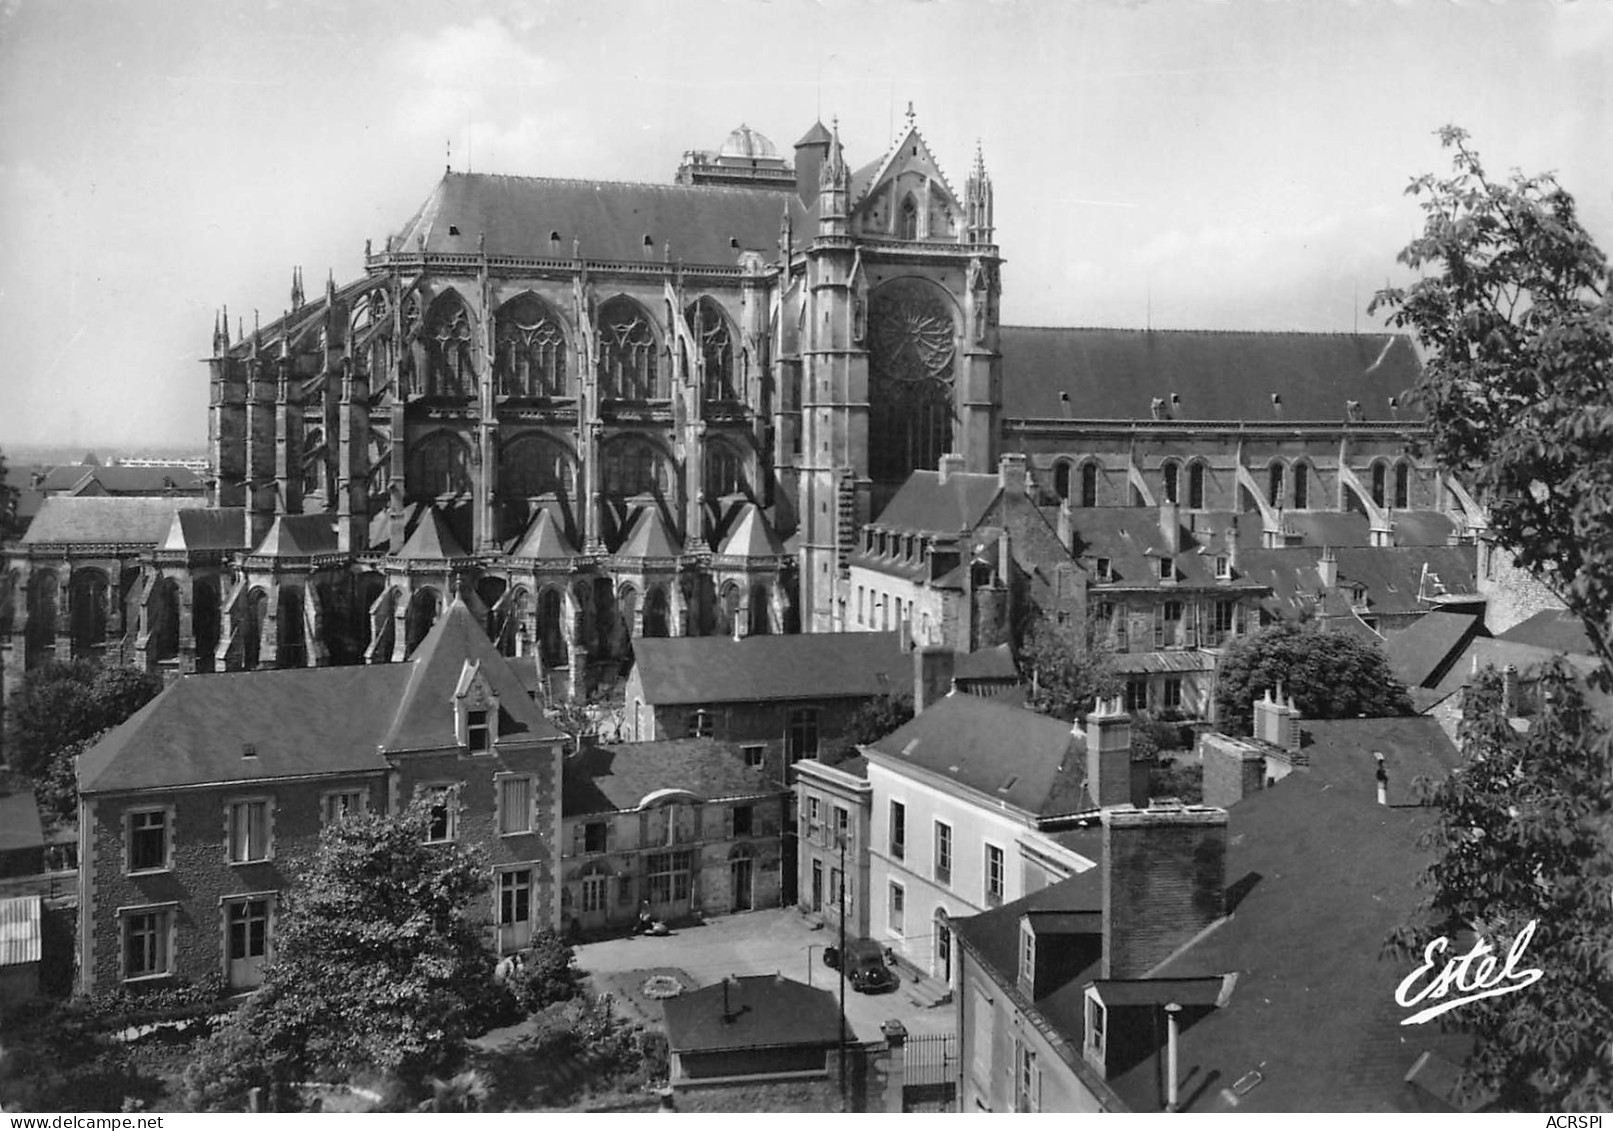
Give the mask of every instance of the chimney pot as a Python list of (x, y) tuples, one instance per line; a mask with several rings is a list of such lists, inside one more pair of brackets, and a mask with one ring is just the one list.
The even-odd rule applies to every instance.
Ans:
[(965, 457), (960, 453), (945, 453), (940, 458), (938, 466), (939, 478), (939, 483), (945, 484), (952, 476), (963, 473), (966, 469)]

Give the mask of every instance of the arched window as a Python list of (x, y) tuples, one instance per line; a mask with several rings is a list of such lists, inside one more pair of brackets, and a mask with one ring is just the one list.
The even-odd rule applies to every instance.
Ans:
[(328, 495), (327, 480), (328, 458), (324, 428), (313, 426), (305, 431), (303, 443), (302, 487), (303, 495)]
[(1086, 507), (1093, 507), (1097, 505), (1099, 466), (1096, 462), (1089, 462), (1083, 465), (1081, 473), (1081, 506)]
[(1296, 462), (1293, 468), (1293, 505), (1295, 509), (1308, 509), (1309, 503), (1309, 479), (1308, 466), (1303, 462)]
[(647, 592), (644, 604), (642, 636), (647, 637), (666, 638), (669, 634), (669, 601), (666, 588), (657, 586)]
[(743, 399), (735, 381), (735, 360), (731, 330), (721, 307), (708, 296), (686, 307), (685, 318), (700, 350), (704, 381), (704, 398), (709, 401), (735, 401)]
[(1371, 475), (1371, 495), (1374, 503), (1380, 507), (1385, 506), (1387, 482), (1387, 468), (1383, 462), (1379, 461), (1372, 464)]
[(1189, 466), (1188, 493), (1188, 506), (1192, 509), (1205, 509), (1205, 467), (1204, 463), (1196, 461)]
[(110, 585), (106, 574), (98, 569), (77, 570), (71, 575), (69, 604), (74, 657), (96, 655), (106, 642), (108, 597)]
[(1179, 503), (1179, 465), (1173, 461), (1168, 461), (1162, 466), (1163, 478), (1163, 489), (1165, 502), (1174, 504)]
[(736, 494), (748, 494), (743, 457), (735, 449), (724, 443), (710, 443), (706, 449), (704, 492), (707, 498), (718, 498)]
[(909, 195), (903, 198), (898, 214), (898, 226), (897, 237), (906, 240), (918, 240), (918, 207), (913, 197)]
[(549, 495), (570, 498), (574, 496), (572, 462), (566, 450), (559, 444), (539, 434), (529, 434), (512, 439), (502, 450), (499, 469), (499, 489), (502, 496), (512, 499), (533, 498)]
[(605, 493), (614, 497), (625, 498), (648, 494), (666, 494), (668, 487), (666, 461), (652, 445), (643, 439), (629, 437), (616, 441), (607, 447), (603, 463)]
[(1395, 470), (1394, 493), (1394, 505), (1396, 509), (1409, 509), (1410, 477), (1410, 465), (1403, 461), (1396, 464)]
[(180, 592), (177, 580), (170, 577), (159, 581), (149, 602), (149, 632), (148, 645), (150, 658), (161, 661), (175, 657), (179, 653), (180, 606)]
[(566, 378), (567, 343), (560, 319), (542, 300), (531, 294), (522, 294), (501, 307), (496, 315), (495, 377), (498, 391), (502, 394), (519, 397), (562, 397), (569, 394)]
[(276, 625), (278, 633), (276, 652), (276, 666), (283, 668), (294, 668), (306, 666), (307, 657), (304, 624), (303, 591), (297, 588), (287, 587), (280, 590)]
[(561, 593), (553, 588), (546, 588), (540, 593), (537, 604), (537, 632), (539, 656), (546, 670), (567, 666), (569, 659), (563, 624), (563, 601)]
[(770, 632), (769, 595), (765, 585), (758, 583), (751, 585), (749, 599), (749, 621), (748, 630), (750, 635), (766, 635)]
[(1283, 502), (1285, 474), (1283, 465), (1279, 462), (1273, 462), (1270, 466), (1268, 472), (1268, 500), (1271, 506), (1280, 507)]
[(1060, 460), (1054, 464), (1054, 490), (1057, 497), (1062, 500), (1069, 498), (1070, 488), (1070, 478), (1071, 466), (1068, 460)]
[(951, 450), (953, 431), (953, 386), (957, 330), (952, 313), (937, 288), (926, 282), (908, 279), (881, 285), (871, 296), (869, 322), (869, 461), (871, 478), (880, 483), (901, 483), (916, 469), (936, 469), (942, 454)]
[(427, 587), (416, 591), (409, 601), (406, 617), (406, 648), (408, 654), (412, 654), (427, 634), (440, 614), (441, 602), (439, 595), (435, 589)]
[(427, 436), (418, 443), (410, 454), (408, 481), (408, 494), (413, 499), (435, 498), (445, 495), (467, 495), (471, 492), (470, 447), (457, 433), (442, 430)]
[(449, 291), (433, 302), (426, 318), (424, 337), (427, 350), (427, 395), (465, 398), (474, 394), (476, 386), (472, 349), (473, 336), (468, 309), (456, 293)]
[(660, 385), (657, 362), (657, 341), (648, 317), (640, 307), (630, 299), (616, 297), (601, 307), (599, 318), (599, 351), (598, 374), (602, 395), (609, 398), (635, 400), (664, 398), (666, 394)]
[(246, 601), (240, 633), (242, 641), (242, 667), (246, 670), (255, 670), (260, 664), (262, 649), (262, 629), (267, 618), (268, 598), (264, 589), (254, 589), (249, 594)]

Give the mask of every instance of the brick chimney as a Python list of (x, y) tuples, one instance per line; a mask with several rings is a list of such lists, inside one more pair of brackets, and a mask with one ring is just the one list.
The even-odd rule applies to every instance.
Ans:
[(1206, 733), (1200, 738), (1199, 745), (1203, 767), (1202, 804), (1227, 809), (1264, 787), (1265, 755), (1259, 747), (1240, 739), (1216, 733)]
[(1298, 710), (1284, 693), (1283, 685), (1279, 683), (1274, 691), (1268, 688), (1263, 697), (1255, 702), (1253, 713), (1253, 732), (1256, 739), (1292, 752), (1298, 752), (1301, 747), (1301, 717)]
[(953, 475), (962, 474), (966, 469), (966, 459), (961, 453), (946, 453), (941, 456), (938, 465), (939, 478), (938, 483), (945, 484)]
[(1131, 777), (1131, 719), (1117, 697), (1106, 700), (1100, 698), (1085, 720), (1086, 756), (1086, 784), (1095, 804), (1101, 807), (1129, 804), (1133, 801)]
[(949, 694), (952, 689), (956, 656), (952, 649), (944, 645), (927, 645), (914, 649), (914, 714), (920, 713)]
[(999, 459), (999, 485), (1004, 493), (1026, 494), (1027, 481), (1027, 456), (1021, 453), (1005, 453)]
[(1223, 915), (1226, 875), (1227, 815), (1224, 809), (1202, 806), (1172, 806), (1143, 809), (1118, 809), (1104, 812), (1102, 853), (1103, 947), (1100, 978), (1139, 979)]

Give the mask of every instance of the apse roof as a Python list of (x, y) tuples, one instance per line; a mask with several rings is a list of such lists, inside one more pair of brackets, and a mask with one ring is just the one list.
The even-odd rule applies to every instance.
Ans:
[(465, 551), (461, 548), (440, 512), (434, 507), (427, 507), (414, 531), (409, 536), (397, 557), (409, 559), (443, 560), (465, 556)]

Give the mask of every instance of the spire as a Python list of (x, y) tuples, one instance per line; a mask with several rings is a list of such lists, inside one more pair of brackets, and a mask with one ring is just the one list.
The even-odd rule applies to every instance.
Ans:
[(844, 188), (849, 186), (849, 176), (845, 163), (843, 151), (838, 132), (838, 116), (833, 119), (829, 149), (820, 172), (820, 190), (826, 188)]
[(965, 187), (965, 208), (968, 229), (967, 236), (970, 243), (980, 244), (991, 243), (994, 237), (993, 190), (991, 179), (985, 168), (982, 148), (978, 139), (975, 160)]
[(294, 267), (293, 272), (290, 300), (291, 310), (295, 311), (300, 309), (305, 303), (301, 267)]
[[(334, 306), (335, 300), (335, 289), (333, 269), (328, 269), (326, 292), (326, 301), (328, 305)], [(366, 257), (368, 256), (368, 252), (366, 252)]]

